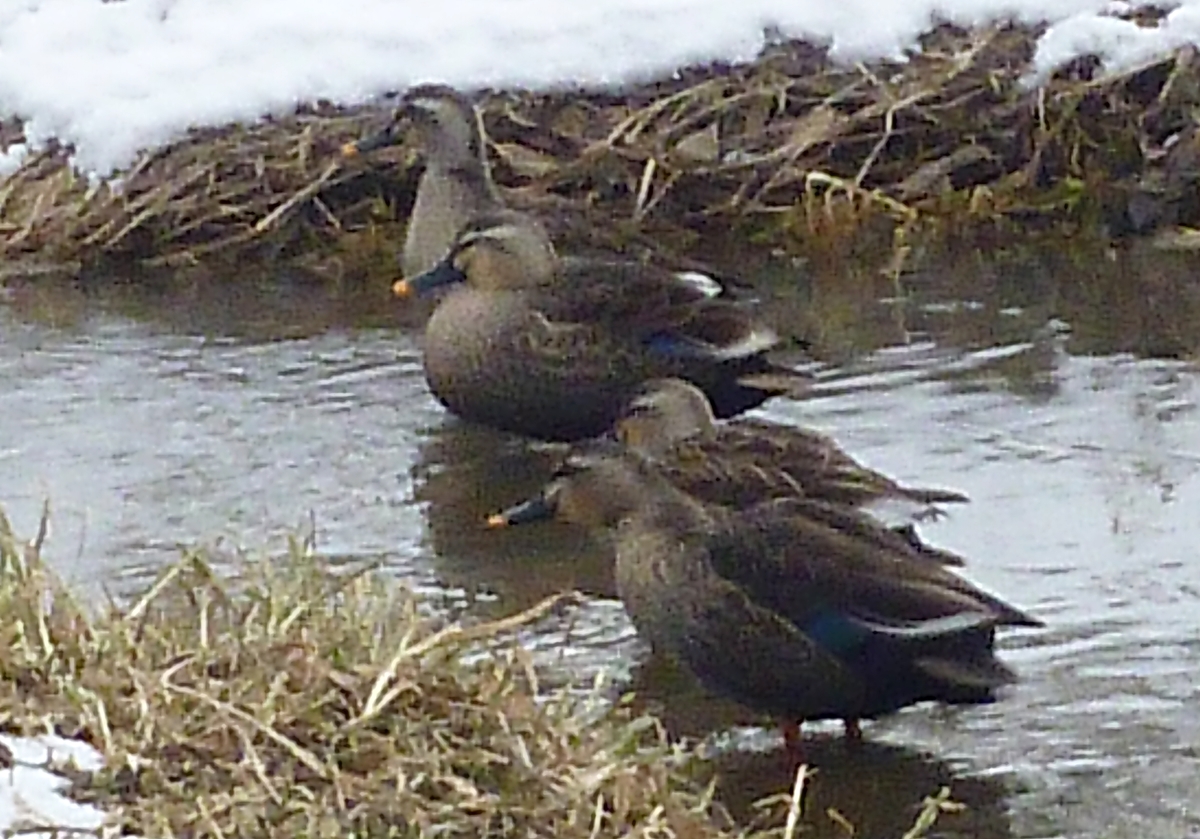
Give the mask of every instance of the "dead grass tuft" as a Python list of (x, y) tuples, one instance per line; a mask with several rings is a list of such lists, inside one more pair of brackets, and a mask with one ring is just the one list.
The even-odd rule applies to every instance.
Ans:
[(724, 835), (713, 815), (708, 794), (686, 778), (687, 753), (668, 744), (654, 719), (603, 706), (595, 695), (540, 690), (537, 670), (511, 635), (571, 598), (556, 598), (506, 620), (466, 627), (433, 616), (405, 589), (370, 569), (334, 574), (297, 543), (284, 563), (247, 562), (233, 579), (218, 576), (201, 553), (186, 555), (131, 604), (94, 614), (79, 604), (39, 559), (39, 541), (20, 547), (5, 520), (0, 519), (0, 709), (9, 726), (28, 733), (53, 729), (93, 743), (109, 760), (105, 770), (76, 778), (75, 795), (114, 812), (122, 831), (149, 836), (519, 835), (524, 836)]
[[(793, 789), (759, 803), (771, 827), (737, 828), (713, 798), (714, 783), (698, 783), (690, 749), (668, 742), (658, 720), (602, 698), (598, 689), (545, 689), (540, 671), (514, 636), (554, 610), (570, 606), (574, 595), (560, 595), (505, 619), (471, 625), (445, 621), (395, 581), (369, 567), (332, 572), (307, 545), (295, 540), (283, 561), (243, 560), (234, 574), (219, 574), (201, 552), (186, 554), (132, 601), (97, 611), (81, 604), (41, 560), (48, 516), (31, 542), (21, 544), (0, 512), (0, 719), (5, 729), (25, 734), (57, 733), (86, 740), (104, 755), (107, 765), (97, 773), (70, 769), (73, 796), (110, 812), (117, 834), (170, 837), (357, 836), (744, 837), (796, 836), (808, 769), (800, 767)], [(940, 813), (957, 809), (945, 790), (927, 800), (909, 837), (924, 835)]]

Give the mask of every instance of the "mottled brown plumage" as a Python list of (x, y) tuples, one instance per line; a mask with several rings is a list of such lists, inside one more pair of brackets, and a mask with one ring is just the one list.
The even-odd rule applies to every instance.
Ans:
[(413, 276), (430, 269), (443, 258), (468, 220), (479, 213), (503, 208), (504, 204), (491, 176), (480, 118), (471, 101), (453, 88), (441, 85), (420, 85), (407, 90), (396, 109), (392, 122), (379, 132), (345, 147), (346, 155), (354, 155), (401, 142), (410, 130), (415, 132), (425, 163), (408, 224), (401, 262), (405, 276)]
[(704, 504), (673, 486), (654, 464), (630, 452), (576, 454), (539, 496), (491, 518), (492, 525), (515, 524), (551, 516), (611, 531), (615, 540), (617, 588), (634, 625), (654, 647), (681, 660), (706, 686), (785, 722), (834, 718), (853, 721), (879, 716), (924, 700), (966, 705), (994, 701), (996, 690), (1016, 677), (994, 654), (995, 629), (1002, 626), (1041, 626), (1041, 622), (970, 583), (943, 564), (929, 561), (903, 538), (864, 515), (842, 509), (830, 517), (827, 503), (799, 497), (779, 499), (741, 511)]
[(424, 359), (427, 379), (435, 395), (457, 415), (487, 425), (543, 439), (576, 440), (604, 433), (644, 381), (660, 376), (680, 376), (701, 387), (719, 414), (732, 415), (762, 403), (771, 396), (808, 386), (806, 376), (771, 363), (765, 352), (777, 343), (777, 336), (742, 307), (716, 293), (711, 280), (698, 281), (654, 267), (621, 261), (575, 261), (567, 271), (541, 225), (529, 215), (503, 209), (478, 216), (466, 225), (446, 259), (425, 273), (396, 284), (397, 293), (406, 296), (439, 287), (451, 288), (427, 324)]
[[(401, 98), (391, 121), (382, 130), (344, 147), (344, 155), (352, 157), (401, 142), (413, 135), (425, 161), (408, 224), (402, 259), (403, 276), (411, 277), (429, 270), (444, 257), (459, 234), (474, 216), (506, 208), (507, 204), (493, 178), (487, 151), (487, 140), (480, 113), (468, 96), (446, 85), (426, 84), (410, 88)], [(605, 257), (562, 256), (559, 270), (567, 277), (585, 280), (596, 273), (629, 275), (643, 268), (643, 263), (614, 254)]]
[(857, 462), (827, 435), (800, 427), (779, 425), (745, 417), (719, 424), (704, 393), (685, 381), (670, 379), (649, 382), (614, 425), (615, 436), (629, 448), (657, 461), (674, 485), (706, 502), (742, 509), (772, 498), (801, 495), (838, 504), (858, 506), (889, 497), (926, 505), (969, 501), (965, 495), (949, 490), (907, 487)]
[[(617, 256), (597, 257), (557, 256), (545, 241), (553, 263), (547, 268), (536, 253), (545, 234), (536, 221), (526, 216), (532, 261), (514, 275), (502, 266), (503, 288), (497, 288), (485, 249), (478, 249), (470, 274), (471, 294), (457, 289), (441, 302), (426, 330), (426, 373), (433, 392), (449, 409), (470, 420), (530, 436), (552, 439), (577, 439), (605, 432), (637, 383), (653, 375), (679, 374), (701, 385), (721, 417), (736, 414), (797, 386), (797, 376), (766, 361), (763, 352), (777, 341), (773, 333), (755, 324), (741, 308), (723, 297), (719, 304), (697, 305), (724, 292), (716, 282), (701, 275), (682, 275)], [(379, 133), (345, 147), (350, 156), (398, 142), (413, 129), (426, 159), (407, 231), (401, 266), (409, 279), (434, 270), (473, 219), (494, 219), (505, 212), (505, 203), (492, 178), (486, 151), (486, 139), (478, 112), (468, 98), (448, 86), (421, 85), (406, 92), (391, 123)], [(604, 331), (635, 335), (647, 347), (675, 357), (663, 364), (631, 352), (604, 357), (606, 347), (631, 347), (632, 341), (611, 342)], [(553, 277), (556, 291), (543, 290), (539, 309), (506, 294)], [(587, 324), (592, 332), (572, 327)]]

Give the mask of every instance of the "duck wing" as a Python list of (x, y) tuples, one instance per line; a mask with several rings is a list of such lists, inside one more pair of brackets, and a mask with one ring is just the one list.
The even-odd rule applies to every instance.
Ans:
[[(843, 484), (820, 473), (827, 469), (829, 441), (822, 435), (802, 429), (791, 435), (756, 434), (737, 421), (720, 427), (716, 437), (678, 440), (660, 462), (671, 481), (678, 487), (708, 503), (743, 509), (777, 498), (806, 497), (813, 503), (809, 512), (833, 526), (861, 531), (865, 538), (885, 538), (877, 526), (878, 522), (847, 505), (859, 503), (879, 493), (843, 492)], [(962, 558), (923, 543), (912, 527), (887, 529), (923, 556), (948, 565), (964, 565)], [(898, 544), (895, 539), (888, 535), (888, 545)], [(852, 476), (846, 479), (846, 485), (857, 479)]]
[(969, 501), (966, 495), (950, 490), (904, 486), (883, 474), (860, 463), (842, 449), (831, 436), (809, 429), (790, 426), (780, 426), (746, 418), (726, 426), (721, 431), (721, 445), (741, 456), (775, 464), (775, 468), (786, 472), (811, 495), (846, 504), (858, 504), (882, 496), (901, 497), (920, 504), (961, 503)]
[[(865, 544), (859, 553), (845, 544), (838, 532), (820, 522), (804, 522), (784, 504), (767, 504), (746, 513), (726, 515), (707, 535), (704, 554), (716, 580), (708, 588), (726, 590), (721, 606), (731, 614), (703, 616), (714, 638), (726, 647), (723, 658), (716, 649), (705, 649), (710, 675), (731, 690), (741, 688), (743, 702), (752, 699), (799, 716), (874, 716), (924, 699), (966, 704), (993, 701), (995, 689), (1015, 680), (1015, 674), (994, 655), (995, 628), (1006, 623), (1034, 624), (1038, 622), (981, 591), (938, 564), (920, 559), (898, 547), (893, 553)], [(836, 679), (841, 686), (830, 694), (819, 690), (827, 679)], [(743, 656), (749, 665), (730, 661)], [(747, 638), (739, 650), (736, 638)]]
[[(901, 643), (906, 637), (914, 643), (954, 627), (946, 618), (975, 615), (980, 627), (1006, 625), (1041, 626), (1041, 622), (964, 579), (943, 564), (922, 555), (903, 535), (864, 517), (845, 520), (824, 505), (804, 499), (782, 499), (730, 517), (711, 537), (710, 551), (715, 572), (741, 589), (751, 600), (787, 618), (807, 634), (845, 633), (848, 641), (873, 632)], [(908, 635), (879, 633), (884, 627), (911, 631)]]
[(660, 461), (661, 467), (674, 485), (705, 502), (740, 509), (745, 509), (774, 498), (804, 495), (805, 490), (787, 471), (777, 467), (765, 445), (761, 453), (725, 447), (721, 438), (684, 439), (676, 443)]
[(965, 559), (959, 555), (947, 550), (937, 548), (924, 542), (911, 524), (899, 527), (882, 525), (876, 518), (855, 508), (821, 499), (806, 496), (789, 498), (786, 504), (778, 505), (780, 509), (790, 514), (801, 515), (812, 521), (821, 523), (838, 533), (849, 536), (863, 544), (877, 549), (882, 552), (895, 552), (897, 556), (904, 556), (911, 561), (931, 562), (937, 565), (957, 567), (965, 566)]
[(627, 260), (577, 257), (562, 258), (559, 286), (538, 299), (539, 307), (550, 319), (601, 324), (610, 327), (648, 347), (654, 353), (678, 362), (698, 361), (718, 363), (756, 357), (779, 343), (779, 335), (756, 319), (746, 307), (732, 299), (721, 284), (706, 275), (695, 272), (674, 272), (651, 265)]
[[(892, 537), (885, 532), (867, 540), (860, 531), (844, 532), (800, 511), (803, 500), (787, 499), (723, 517), (706, 536), (706, 557), (717, 579), (744, 599), (740, 610), (748, 617), (744, 632), (753, 636), (782, 623), (795, 629), (797, 649), (824, 674), (840, 674), (844, 684), (857, 684), (857, 693), (846, 692), (823, 704), (810, 688), (816, 670), (785, 669), (789, 689), (773, 691), (773, 703), (802, 716), (875, 716), (923, 700), (975, 704), (994, 700), (996, 689), (1015, 680), (1015, 673), (995, 656), (995, 631), (1001, 625), (1041, 625), (1040, 621), (986, 593), (942, 565), (921, 558), (910, 548), (891, 546)], [(775, 628), (768, 652), (772, 660), (781, 652), (786, 636)], [(752, 674), (744, 677), (760, 692), (767, 685)]]
[(657, 267), (628, 260), (586, 257), (565, 257), (561, 259), (558, 285), (550, 291), (553, 299), (546, 302), (554, 311), (547, 311), (552, 317), (578, 321), (600, 321), (642, 327), (686, 322), (692, 315), (692, 308), (717, 297), (724, 291), (717, 282), (698, 274), (677, 274)]

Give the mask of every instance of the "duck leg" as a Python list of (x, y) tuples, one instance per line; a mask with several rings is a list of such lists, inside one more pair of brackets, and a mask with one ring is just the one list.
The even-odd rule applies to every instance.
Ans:
[(912, 513), (912, 519), (917, 522), (923, 523), (936, 522), (948, 515), (945, 511), (933, 505), (930, 505), (922, 509)]
[(781, 728), (786, 750), (791, 757), (799, 758), (803, 756), (802, 734), (801, 729), (802, 725), (802, 721), (786, 721), (781, 724)]
[(847, 718), (843, 720), (845, 736), (847, 740), (856, 743), (861, 742), (863, 738), (862, 730), (860, 725), (860, 721), (856, 718)]

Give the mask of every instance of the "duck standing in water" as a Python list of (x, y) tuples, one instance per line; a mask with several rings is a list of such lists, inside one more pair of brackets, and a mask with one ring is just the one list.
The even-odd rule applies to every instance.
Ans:
[(773, 396), (807, 389), (809, 377), (768, 360), (766, 353), (778, 343), (778, 336), (737, 303), (713, 292), (715, 283), (630, 261), (580, 260), (567, 272), (543, 227), (533, 217), (506, 209), (479, 215), (465, 226), (447, 255), (435, 268), (394, 284), (399, 296), (419, 295), (436, 288), (451, 288), (426, 324), (424, 363), (430, 389), (452, 412), (468, 420), (536, 438), (561, 441), (579, 440), (605, 433), (643, 382), (656, 377), (679, 376), (701, 388), (719, 416), (730, 416), (756, 406)]
[[(574, 440), (604, 432), (632, 393), (631, 385), (653, 375), (682, 375), (702, 386), (720, 416), (730, 416), (755, 406), (771, 396), (794, 392), (807, 378), (767, 362), (764, 352), (779, 343), (775, 334), (751, 319), (743, 308), (723, 297), (724, 289), (715, 280), (693, 272), (679, 274), (614, 255), (609, 258), (558, 256), (537, 221), (525, 216), (517, 226), (525, 233), (505, 234), (510, 244), (523, 236), (522, 257), (509, 253), (500, 271), (506, 277), (525, 275), (517, 284), (541, 286), (549, 320), (534, 322), (526, 337), (545, 326), (606, 322), (619, 332), (619, 318), (630, 312), (640, 325), (661, 317), (655, 333), (640, 332), (642, 356), (627, 351), (607, 360), (599, 355), (605, 343), (589, 352), (580, 330), (568, 331), (582, 343), (566, 356), (529, 352), (519, 327), (531, 313), (512, 297), (500, 295), (486, 256), (476, 258), (468, 288), (455, 288), (430, 321), (426, 331), (426, 373), (433, 392), (451, 411), (475, 422), (543, 439)], [(505, 217), (505, 204), (491, 175), (481, 121), (471, 101), (450, 87), (424, 84), (406, 92), (391, 123), (375, 135), (345, 146), (348, 157), (402, 141), (409, 126), (416, 130), (426, 161), (408, 226), (402, 261), (407, 282), (396, 285), (403, 293), (417, 293), (446, 283), (444, 271), (438, 281), (416, 280), (443, 259), (472, 219)], [(675, 331), (674, 318), (688, 320), (697, 337)], [(637, 313), (638, 291), (651, 294), (645, 303), (656, 311)], [(697, 303), (708, 299), (701, 327), (692, 316)], [(492, 236), (491, 252), (501, 251), (500, 236)], [(553, 279), (557, 291), (547, 295), (548, 277)], [(559, 344), (568, 334), (560, 329), (554, 337)], [(570, 368), (574, 360), (582, 365), (573, 377)], [(511, 216), (502, 226), (512, 230)]]
[(859, 736), (858, 720), (874, 718), (925, 700), (960, 705), (989, 703), (1016, 675), (995, 656), (995, 629), (1005, 626), (1042, 626), (1041, 621), (974, 586), (940, 562), (930, 561), (899, 534), (851, 510), (841, 519), (830, 519), (825, 503), (803, 498), (780, 499), (740, 511), (705, 505), (672, 485), (654, 464), (630, 452), (577, 453), (538, 496), (488, 519), (491, 526), (514, 525), (550, 517), (610, 531), (615, 541), (617, 590), (638, 633), (656, 649), (684, 663), (705, 686), (781, 721), (788, 747), (796, 751), (803, 720), (843, 719), (849, 736)]
[(967, 503), (967, 496), (951, 490), (907, 487), (857, 462), (825, 434), (799, 427), (779, 425), (747, 417), (718, 424), (706, 395), (690, 383), (676, 378), (648, 382), (614, 424), (613, 434), (623, 445), (658, 463), (675, 486), (705, 502), (743, 509), (773, 498), (799, 495), (855, 508), (884, 499), (896, 499), (927, 506), (922, 515), (938, 515), (937, 503)]

